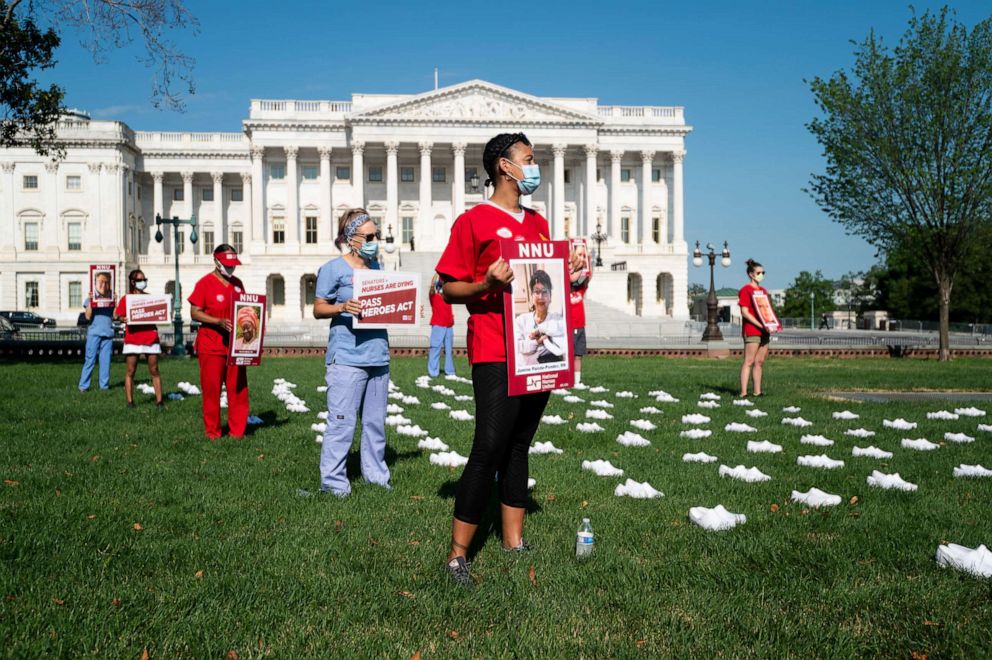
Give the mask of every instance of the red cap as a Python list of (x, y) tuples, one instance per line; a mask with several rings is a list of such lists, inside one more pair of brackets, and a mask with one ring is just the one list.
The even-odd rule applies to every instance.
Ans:
[(213, 255), (221, 264), (228, 267), (241, 265), (242, 262), (238, 259), (237, 253), (231, 248), (223, 246), (219, 246), (214, 252)]

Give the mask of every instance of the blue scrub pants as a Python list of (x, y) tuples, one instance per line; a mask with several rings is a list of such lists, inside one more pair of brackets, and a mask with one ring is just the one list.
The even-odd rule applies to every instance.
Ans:
[(92, 372), (99, 357), (99, 385), (101, 389), (109, 389), (110, 377), (110, 366), (113, 349), (113, 337), (105, 337), (92, 334), (87, 334), (84, 363), (78, 386), (80, 390), (89, 390)]
[(445, 373), (448, 375), (455, 375), (455, 370), (452, 357), (453, 335), (453, 327), (435, 326), (431, 326), (430, 345), (428, 359), (428, 375), (435, 378), (439, 375), (440, 363), (440, 353), (443, 345), (445, 353)]
[(322, 491), (339, 496), (348, 496), (352, 490), (346, 473), (346, 460), (353, 438), (356, 423), (360, 415), (362, 427), (360, 450), (361, 472), (365, 481), (390, 489), (390, 473), (385, 461), (385, 423), (389, 377), (389, 365), (373, 367), (357, 367), (338, 364), (327, 365), (326, 373), (328, 417), (322, 443), (319, 467)]

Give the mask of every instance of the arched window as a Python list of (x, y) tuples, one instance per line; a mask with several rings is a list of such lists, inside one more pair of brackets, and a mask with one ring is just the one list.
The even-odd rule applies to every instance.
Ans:
[(312, 274), (306, 274), (301, 278), (300, 282), (302, 298), (304, 306), (312, 306), (315, 300), (316, 276)]

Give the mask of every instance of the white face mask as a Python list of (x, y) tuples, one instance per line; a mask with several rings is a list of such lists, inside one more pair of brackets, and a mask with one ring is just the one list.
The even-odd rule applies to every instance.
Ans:
[(226, 277), (229, 278), (233, 277), (235, 266), (226, 267), (218, 261), (215, 261), (215, 264), (219, 272)]
[(144, 291), (147, 287), (147, 281), (140, 281), (135, 283), (135, 288), (139, 291)]

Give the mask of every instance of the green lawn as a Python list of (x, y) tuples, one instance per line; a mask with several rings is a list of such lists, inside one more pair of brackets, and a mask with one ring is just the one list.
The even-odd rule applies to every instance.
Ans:
[[(553, 396), (547, 412), (571, 419), (567, 426), (542, 426), (535, 440), (550, 440), (565, 453), (531, 457), (531, 474), (536, 480), (526, 534), (537, 550), (519, 558), (500, 553), (498, 537), (487, 531), (474, 559), (475, 592), (460, 591), (441, 574), (458, 471), (431, 465), (412, 438), (389, 433), (393, 492), (355, 483), (351, 498), (298, 497), (298, 488), (316, 489), (319, 447), (310, 428), (322, 406), (322, 359), (270, 359), (250, 372), (253, 412), (267, 421), (244, 441), (204, 441), (197, 397), (156, 409), (144, 394), (133, 411), (123, 407), (123, 365), (115, 363), (111, 392), (76, 393), (77, 364), (0, 364), (0, 588), (0, 650), (9, 657), (97, 654), (109, 657), (182, 656), (407, 656), (740, 656), (989, 655), (992, 651), (992, 582), (936, 566), (933, 556), (940, 541), (992, 546), (992, 480), (952, 479), (952, 468), (962, 463), (992, 465), (992, 434), (975, 431), (978, 422), (992, 423), (992, 403), (987, 418), (928, 422), (925, 412), (955, 406), (938, 402), (865, 404), (831, 402), (817, 395), (828, 388), (992, 389), (992, 362), (960, 360), (949, 364), (911, 360), (771, 360), (766, 370), (765, 418), (754, 420), (733, 404), (737, 362), (591, 357), (582, 369), (585, 381), (612, 389), (605, 395), (579, 394), (588, 401), (602, 397), (616, 404), (602, 434), (576, 433), (588, 405)], [(413, 385), (425, 361), (397, 358), (391, 372), (398, 388), (421, 399), (403, 414), (467, 456), (473, 423), (454, 421), (428, 404), (443, 399), (456, 408), (473, 407)], [(748, 516), (747, 524), (726, 532), (706, 532), (687, 522), (688, 508), (720, 504)], [(816, 511), (789, 503), (790, 492), (814, 486), (844, 497), (842, 506)], [(966, 431), (978, 441), (922, 453), (899, 447), (901, 437), (941, 440), (945, 431)], [(291, 414), (269, 392), (276, 377), (293, 381), (314, 412)], [(656, 421), (649, 448), (625, 448), (614, 441), (634, 417)], [(595, 559), (578, 564), (573, 557), (575, 529), (584, 515), (592, 519), (597, 542)], [(920, 490), (905, 493), (868, 488), (864, 479), (874, 469), (899, 473)], [(713, 437), (696, 441), (679, 438), (682, 415), (691, 411), (710, 415)], [(665, 492), (660, 500), (615, 498), (613, 488), (628, 476)], [(718, 477), (719, 464), (757, 466), (774, 479), (755, 485)], [(197, 379), (195, 361), (167, 361), (161, 367), (166, 388)], [(822, 453), (847, 461), (844, 469), (828, 471), (796, 466), (796, 455)], [(599, 477), (580, 468), (581, 460), (604, 458), (627, 471), (621, 479)], [(878, 446), (896, 453), (888, 462), (850, 456), (852, 444)], [(748, 454), (743, 447), (750, 438), (783, 444), (783, 455)], [(780, 424), (787, 404), (815, 425), (806, 431)], [(827, 449), (799, 444), (802, 433), (821, 433), (837, 442)], [(699, 410), (695, 400), (706, 390), (723, 395), (719, 410)], [(718, 464), (683, 464), (683, 452), (717, 454)], [(724, 424), (745, 420), (760, 430), (750, 435), (723, 432)], [(661, 388), (682, 399), (679, 404), (656, 404), (646, 394)], [(883, 418), (920, 422), (913, 432), (883, 428)], [(842, 431), (861, 425), (878, 433), (868, 441), (845, 436)], [(847, 408), (862, 415), (854, 422), (832, 420), (831, 412)], [(638, 408), (654, 404), (662, 415), (639, 414)], [(614, 397), (620, 389), (638, 393), (634, 400)], [(446, 383), (460, 393), (471, 393), (469, 385)]]

